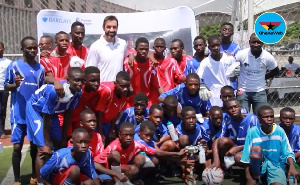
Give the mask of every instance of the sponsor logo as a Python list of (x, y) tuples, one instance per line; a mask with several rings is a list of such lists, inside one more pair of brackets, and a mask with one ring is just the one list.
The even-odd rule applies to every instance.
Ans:
[(42, 19), (43, 22), (56, 23), (67, 24), (71, 24), (71, 22), (72, 24), (71, 19), (67, 19), (60, 17), (44, 16)]
[(76, 18), (76, 21), (80, 22), (87, 26), (88, 25), (92, 25), (92, 20), (84, 19), (80, 18)]
[(263, 42), (269, 44), (273, 44), (279, 42), (284, 36), (286, 32), (286, 24), (284, 20), (279, 14), (272, 12), (268, 12), (259, 16), (256, 20), (254, 27), (255, 32), (258, 38)]

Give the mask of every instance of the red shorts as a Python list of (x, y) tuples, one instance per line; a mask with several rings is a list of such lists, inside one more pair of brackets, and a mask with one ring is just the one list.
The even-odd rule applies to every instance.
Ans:
[[(71, 170), (74, 166), (75, 166), (77, 165), (73, 165), (68, 168), (63, 170), (63, 171), (56, 173), (56, 175), (54, 177), (52, 184), (55, 185), (63, 185), (63, 184), (68, 176)], [(86, 180), (91, 178), (89, 178), (89, 177), (82, 173), (80, 173), (80, 175), (76, 182), (76, 184), (80, 184), (81, 182)]]

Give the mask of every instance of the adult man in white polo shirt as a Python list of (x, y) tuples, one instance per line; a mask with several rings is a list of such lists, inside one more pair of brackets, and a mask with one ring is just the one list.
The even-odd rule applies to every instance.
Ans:
[(4, 83), (6, 70), (9, 65), (11, 62), (12, 61), (8, 59), (4, 57), (3, 58), (4, 50), (4, 45), (1, 41), (0, 43), (0, 139), (4, 139), (7, 137), (4, 132), (5, 126), (6, 111), (8, 96), (9, 96), (9, 92), (4, 90)]
[(111, 15), (106, 17), (103, 22), (104, 35), (101, 35), (101, 37), (91, 45), (87, 58), (85, 66), (95, 66), (99, 68), (100, 72), (100, 82), (114, 81), (116, 76), (119, 71), (123, 71), (123, 60), (126, 54), (126, 48), (127, 48), (125, 40), (121, 39), (116, 36), (118, 28), (118, 19), (114, 16)]
[[(272, 55), (268, 52), (262, 49), (263, 44), (254, 33), (250, 37), (249, 43), (250, 47), (242, 50), (237, 53), (235, 57), (236, 57), (236, 61), (240, 62), (240, 75), (238, 79), (238, 92), (237, 94), (243, 108), (245, 108), (249, 113), (251, 104), (255, 115), (257, 114), (258, 108), (262, 105), (267, 104), (267, 97), (265, 89), (265, 80), (273, 77), (279, 74), (279, 69), (277, 63)], [(267, 69), (270, 72), (266, 73)]]

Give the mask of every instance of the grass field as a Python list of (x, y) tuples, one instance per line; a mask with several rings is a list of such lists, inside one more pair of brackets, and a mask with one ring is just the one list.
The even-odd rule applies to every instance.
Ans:
[[(145, 184), (158, 185), (182, 185), (184, 184), (183, 179), (176, 177), (161, 176), (160, 178), (156, 178), (151, 176), (152, 177), (144, 178)], [(0, 168), (0, 184), (6, 175), (11, 165), (12, 147), (9, 147), (4, 149), (4, 153), (0, 153), (0, 161), (1, 159)], [(233, 167), (233, 175), (229, 177), (225, 177), (223, 184), (224, 185), (236, 185), (245, 184), (245, 179), (244, 170), (241, 168), (237, 167)], [(26, 154), (26, 156), (21, 167), (21, 181), (22, 185), (28, 185), (31, 175), (31, 160), (29, 150), (28, 150)], [(197, 185), (202, 185), (203, 183), (201, 180), (201, 176), (199, 177), (196, 173), (195, 177), (197, 178)], [(296, 166), (297, 169), (300, 173), (300, 167)]]

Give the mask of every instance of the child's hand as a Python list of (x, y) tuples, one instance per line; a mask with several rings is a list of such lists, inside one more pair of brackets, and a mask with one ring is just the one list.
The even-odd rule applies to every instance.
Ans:
[(16, 86), (17, 87), (19, 87), (21, 83), (24, 79), (21, 78), (20, 75), (16, 75), (14, 78)]

